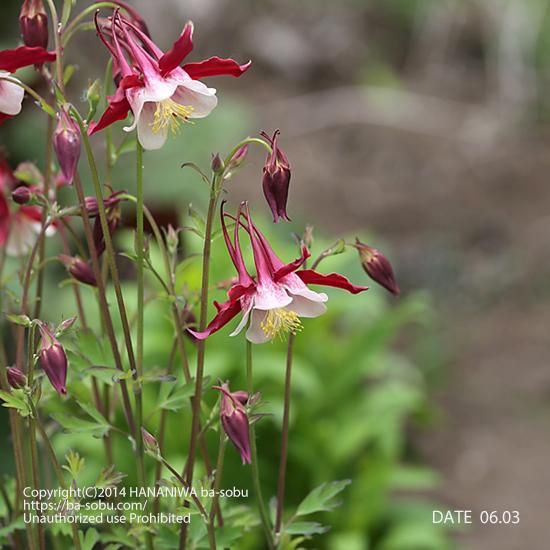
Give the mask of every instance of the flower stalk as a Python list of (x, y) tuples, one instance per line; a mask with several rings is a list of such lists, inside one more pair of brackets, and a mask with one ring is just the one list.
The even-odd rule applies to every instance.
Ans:
[(280, 537), (283, 518), (286, 477), (286, 471), (288, 451), (289, 418), (290, 414), (291, 384), (291, 378), (293, 354), (295, 336), (290, 333), (288, 341), (285, 378), (283, 419), (281, 443), (281, 454), (279, 468), (277, 492), (277, 501), (275, 527), (275, 538)]
[[(266, 539), (269, 550), (275, 550), (275, 545), (273, 539), (271, 523), (265, 505), (262, 492), (259, 472), (255, 428), (255, 422), (250, 422), (251, 465), (253, 482), (255, 492), (262, 526)], [(252, 343), (246, 339), (246, 367), (247, 389), (249, 395), (253, 395), (254, 391), (253, 378)]]

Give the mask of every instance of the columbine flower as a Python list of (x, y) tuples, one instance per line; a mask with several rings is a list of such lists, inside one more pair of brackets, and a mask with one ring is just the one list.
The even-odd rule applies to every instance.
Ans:
[[(239, 313), (243, 313), (242, 320), (230, 336), (237, 335), (251, 321), (245, 337), (253, 343), (263, 343), (285, 333), (296, 333), (301, 330), (301, 317), (317, 317), (326, 311), (325, 303), (328, 299), (326, 294), (312, 291), (306, 284), (318, 284), (341, 288), (355, 294), (367, 290), (368, 287), (352, 285), (344, 276), (334, 273), (326, 275), (307, 269), (298, 270), (309, 256), (309, 251), (303, 246), (301, 257), (288, 264), (284, 264), (277, 256), (266, 239), (251, 220), (247, 204), (243, 203), (239, 209), (235, 222), (234, 239), (232, 243), (227, 230), (222, 203), (221, 218), (223, 234), (229, 254), (238, 274), (238, 279), (228, 291), (229, 300), (222, 304), (215, 303), (218, 312), (205, 331), (201, 332), (190, 331), (199, 339), (204, 339), (224, 326)], [(250, 237), (256, 270), (256, 278), (252, 277), (246, 269), (239, 240), (241, 225)], [(240, 218), (246, 219), (246, 225)]]
[(278, 136), (280, 131), (276, 130), (271, 138), (264, 132), (260, 134), (269, 141), (272, 147), (272, 151), (267, 158), (263, 170), (263, 174), (262, 185), (265, 197), (272, 212), (275, 224), (282, 218), (283, 220), (290, 221), (286, 211), (290, 179), (291, 177), (290, 165), (285, 153), (278, 147)]
[(144, 149), (158, 149), (165, 143), (168, 132), (177, 133), (181, 125), (190, 119), (206, 117), (217, 105), (216, 90), (205, 85), (199, 79), (205, 77), (219, 75), (241, 76), (251, 63), (240, 65), (233, 60), (214, 57), (198, 63), (190, 63), (180, 66), (184, 59), (193, 49), (192, 36), (194, 27), (190, 22), (186, 24), (180, 36), (169, 51), (165, 53), (138, 27), (121, 16), (117, 9), (111, 19), (110, 27), (101, 29), (96, 18), (98, 34), (110, 52), (121, 77), (115, 94), (109, 98), (109, 106), (99, 121), (90, 127), (91, 135), (116, 121), (125, 119), (130, 109), (134, 117), (133, 125), (123, 129), (130, 131), (137, 127), (138, 138)]
[(19, 19), (21, 35), (26, 46), (33, 47), (39, 47), (46, 48), (48, 43), (48, 16), (45, 10), (42, 0), (25, 0), (21, 9)]
[(39, 327), (41, 335), (41, 339), (39, 355), (39, 361), (42, 368), (46, 374), (52, 385), (59, 394), (64, 395), (67, 393), (66, 384), (68, 361), (64, 348), (49, 328), (44, 323), (40, 323)]
[[(42, 211), (38, 206), (20, 206), (12, 210), (6, 196), (12, 192), (12, 188), (16, 183), (16, 178), (4, 158), (0, 156), (0, 248), (4, 248), (9, 256), (21, 256), (26, 254), (36, 242), (41, 231)], [(51, 224), (46, 231), (46, 236), (52, 236), (56, 231), (55, 224)]]
[(53, 136), (53, 143), (54, 147), (61, 171), (61, 177), (58, 181), (58, 185), (70, 185), (72, 182), (76, 173), (81, 151), (81, 138), (79, 126), (63, 109), (58, 119), (58, 124)]
[(220, 386), (212, 387), (222, 392), (220, 404), (220, 420), (225, 433), (239, 452), (243, 464), (251, 464), (251, 454), (249, 434), (249, 422), (245, 406), (248, 400), (248, 393), (243, 391), (230, 392), (229, 385), (225, 383)]
[[(17, 115), (21, 111), (24, 94), (23, 88), (18, 84), (18, 80), (10, 75), (20, 68), (31, 65), (35, 65), (55, 60), (56, 56), (54, 52), (50, 52), (41, 47), (32, 47), (22, 46), (16, 49), (6, 50), (0, 51), (0, 123), (7, 119)], [(4, 79), (9, 76), (11, 81)]]
[(396, 282), (393, 270), (390, 262), (380, 251), (361, 242), (356, 238), (355, 248), (358, 250), (362, 266), (369, 277), (385, 288), (394, 295), (399, 295), (400, 290)]

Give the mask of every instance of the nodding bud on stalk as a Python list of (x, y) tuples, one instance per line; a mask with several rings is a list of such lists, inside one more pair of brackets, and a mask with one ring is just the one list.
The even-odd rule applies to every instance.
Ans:
[(33, 197), (33, 194), (30, 188), (24, 185), (21, 185), (15, 189), (12, 193), (12, 198), (15, 203), (22, 205), (29, 203)]
[(46, 374), (52, 385), (59, 394), (63, 395), (67, 394), (66, 384), (68, 361), (67, 356), (63, 347), (49, 328), (44, 323), (40, 323), (39, 327), (41, 335), (41, 340), (39, 348), (39, 361), (40, 365)]
[[(105, 240), (99, 216), (97, 217), (94, 224), (93, 233), (95, 246), (98, 258), (102, 255), (105, 250)], [(109, 234), (112, 235), (118, 226), (120, 219), (120, 209), (113, 207), (108, 210), (107, 215), (107, 222), (109, 230)]]
[(24, 44), (29, 47), (41, 47), (46, 49), (48, 44), (48, 16), (45, 10), (42, 0), (25, 0), (21, 9), (19, 19), (20, 29)]
[(245, 159), (248, 153), (249, 147), (248, 143), (245, 145), (240, 147), (235, 153), (230, 160), (228, 166), (230, 170), (236, 169), (241, 166)]
[(70, 275), (76, 280), (84, 284), (93, 286), (97, 286), (97, 281), (90, 264), (79, 257), (73, 257), (65, 255), (62, 255), (58, 258), (62, 261)]
[(17, 389), (26, 386), (27, 382), (27, 378), (25, 374), (19, 369), (15, 367), (7, 367), (6, 371), (8, 383), (12, 388)]
[(290, 221), (288, 216), (286, 210), (291, 172), (289, 162), (285, 154), (279, 147), (277, 142), (280, 131), (276, 130), (271, 138), (264, 132), (260, 133), (271, 145), (272, 151), (267, 158), (263, 170), (263, 174), (262, 185), (265, 197), (272, 212), (275, 224), (282, 218), (283, 220)]
[(150, 452), (156, 455), (160, 453), (159, 445), (157, 439), (149, 432), (145, 428), (141, 427), (142, 440), (144, 444), (145, 450)]
[(53, 139), (54, 147), (60, 167), (62, 176), (60, 184), (70, 185), (74, 178), (77, 168), (81, 150), (81, 138), (79, 125), (62, 109)]
[(394, 295), (399, 296), (400, 290), (396, 282), (393, 270), (389, 261), (380, 251), (361, 242), (356, 237), (355, 247), (358, 251), (363, 268), (369, 277), (385, 288)]
[[(84, 201), (87, 212), (90, 217), (98, 216), (99, 212), (99, 208), (98, 203), (96, 198), (92, 196), (87, 196)], [(120, 201), (122, 200), (120, 196), (124, 191), (120, 191), (110, 195), (110, 196), (104, 199), (103, 203), (106, 210), (110, 209), (119, 204)]]
[(249, 422), (245, 406), (248, 400), (248, 393), (243, 391), (230, 392), (228, 384), (225, 383), (220, 386), (212, 387), (222, 392), (220, 404), (220, 420), (225, 433), (239, 452), (243, 464), (251, 464), (251, 456), (249, 432)]

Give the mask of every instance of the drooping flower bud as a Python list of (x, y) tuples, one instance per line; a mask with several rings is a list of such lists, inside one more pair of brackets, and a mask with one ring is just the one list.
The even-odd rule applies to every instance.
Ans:
[(145, 450), (156, 455), (160, 454), (159, 453), (159, 445), (157, 439), (149, 432), (145, 428), (141, 427), (141, 431), (142, 439), (144, 444)]
[(245, 159), (248, 153), (249, 147), (248, 143), (245, 145), (240, 147), (232, 157), (229, 162), (228, 169), (233, 170), (241, 166)]
[(6, 371), (8, 383), (12, 388), (17, 389), (26, 386), (27, 382), (27, 378), (25, 374), (19, 369), (15, 367), (7, 367)]
[[(105, 240), (99, 216), (97, 217), (94, 224), (93, 233), (95, 246), (98, 258), (102, 255), (105, 250)], [(108, 209), (107, 216), (107, 221), (110, 235), (112, 236), (120, 221), (120, 209), (115, 207)]]
[(358, 251), (363, 268), (369, 277), (385, 288), (394, 295), (399, 296), (400, 290), (396, 282), (393, 270), (389, 261), (380, 251), (361, 242), (356, 237), (355, 247)]
[(197, 329), (197, 319), (193, 311), (187, 304), (180, 312), (180, 321), (185, 333), (192, 343), (196, 343), (198, 340), (188, 329)]
[(48, 16), (45, 10), (42, 0), (25, 0), (22, 7), (19, 17), (20, 29), (24, 44), (29, 47), (41, 47), (46, 49), (48, 44)]
[(276, 130), (271, 138), (265, 132), (261, 132), (262, 137), (269, 141), (272, 147), (272, 153), (268, 155), (263, 170), (263, 174), (262, 185), (265, 197), (272, 212), (275, 224), (282, 218), (283, 220), (290, 221), (288, 216), (286, 210), (291, 172), (289, 162), (285, 154), (278, 146), (278, 141), (279, 130)]
[(62, 261), (70, 275), (79, 282), (93, 286), (97, 286), (97, 281), (89, 262), (84, 261), (82, 258), (65, 255), (62, 255), (58, 258)]
[(25, 186), (26, 185), (21, 185), (15, 189), (12, 193), (12, 198), (14, 202), (21, 205), (29, 203), (31, 201), (33, 194), (29, 187)]
[(41, 336), (41, 340), (39, 350), (39, 361), (40, 365), (46, 374), (52, 385), (59, 394), (63, 395), (67, 395), (66, 383), (68, 363), (67, 356), (63, 347), (49, 328), (43, 322), (39, 326)]
[(60, 183), (67, 185), (71, 184), (74, 178), (77, 168), (81, 150), (81, 140), (80, 129), (74, 120), (64, 111), (62, 111), (54, 135), (54, 147), (61, 170), (62, 177)]
[(225, 433), (235, 446), (239, 453), (243, 464), (251, 464), (251, 456), (249, 432), (249, 422), (245, 406), (248, 400), (248, 393), (243, 391), (230, 392), (228, 384), (225, 383), (220, 386), (214, 386), (214, 388), (222, 392), (220, 407), (220, 420)]
[[(86, 210), (87, 210), (89, 216), (92, 217), (98, 216), (99, 212), (99, 208), (98, 203), (96, 197), (91, 196), (87, 196), (84, 201)], [(103, 202), (106, 210), (115, 207), (122, 200), (120, 195), (124, 194), (123, 190), (110, 195), (109, 197), (105, 198)]]

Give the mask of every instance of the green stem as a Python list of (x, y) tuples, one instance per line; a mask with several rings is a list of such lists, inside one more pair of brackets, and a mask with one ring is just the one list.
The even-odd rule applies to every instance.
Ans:
[[(270, 550), (274, 550), (275, 546), (273, 542), (272, 531), (269, 516), (267, 512), (262, 494), (259, 472), (255, 428), (254, 423), (250, 423), (251, 466), (252, 471), (253, 483), (262, 525), (268, 546)], [(247, 390), (249, 395), (253, 395), (254, 391), (253, 382), (252, 359), (252, 344), (246, 339), (246, 360)]]
[(282, 429), (281, 452), (278, 481), (276, 517), (275, 528), (275, 536), (279, 538), (282, 524), (284, 505), (284, 500), (286, 477), (286, 470), (288, 450), (289, 417), (290, 413), (291, 385), (291, 378), (293, 351), (295, 337), (294, 333), (289, 335), (287, 354), (285, 379), (284, 398), (283, 423)]
[[(68, 487), (64, 478), (62, 469), (46, 431), (43, 426), (35, 406), (31, 398), (29, 398), (29, 402), (31, 409), (33, 418), (40, 434), (55, 472), (59, 484), (64, 490)], [(75, 524), (71, 522), (71, 526), (74, 548), (77, 550), (81, 550), (80, 540), (78, 534), (78, 530)]]
[[(200, 304), (199, 331), (204, 331), (207, 324), (210, 261), (212, 232), (214, 218), (218, 195), (215, 189), (215, 183), (213, 183), (210, 197), (205, 230), (205, 237), (203, 251), (201, 293)], [(187, 483), (192, 484), (197, 437), (200, 427), (200, 407), (202, 396), (205, 355), (205, 339), (197, 341), (197, 364), (195, 386), (195, 390), (193, 399), (192, 428), (188, 454), (188, 459), (186, 477)]]
[[(138, 460), (138, 475), (141, 486), (145, 485), (144, 452), (143, 439), (140, 435), (143, 422), (142, 379), (143, 375), (144, 339), (144, 228), (143, 224), (144, 208), (143, 185), (143, 150), (138, 141), (136, 148), (136, 175), (137, 195), (136, 218), (136, 244), (137, 266), (137, 352), (136, 362), (137, 379), (134, 383), (136, 426), (137, 437), (136, 441)], [(146, 532), (146, 545), (149, 550), (153, 548), (151, 533)]]
[[(191, 499), (194, 502), (206, 523), (209, 545), (210, 550), (216, 550), (215, 534), (213, 524), (210, 522), (208, 514), (206, 510), (198, 498), (190, 491), (191, 495)], [(178, 480), (184, 488), (190, 488), (190, 486), (182, 476), (162, 457), (160, 459), (162, 463)]]
[[(223, 473), (223, 467), (226, 442), (226, 438), (223, 429), (219, 428), (220, 434), (218, 456), (216, 466), (214, 483), (213, 487), (214, 491), (214, 495), (209, 517), (212, 525), (214, 524), (214, 519), (216, 515), (218, 506), (219, 494)], [(223, 522), (222, 518), (219, 518), (218, 526), (223, 528)]]
[[(97, 282), (97, 295), (102, 319), (111, 347), (116, 368), (124, 373), (124, 370), (112, 319), (107, 301), (104, 281), (99, 263), (91, 225), (88, 213), (84, 206), (85, 199), (81, 181), (77, 173), (75, 177), (74, 183), (80, 205), (82, 206), (82, 211), (83, 225), (92, 264), (92, 268)], [(135, 439), (135, 428), (126, 380), (124, 379), (119, 382), (122, 396), (123, 405), (129, 429)]]
[[(138, 382), (138, 372), (133, 348), (129, 323), (116, 262), (114, 249), (110, 233), (99, 175), (90, 141), (82, 118), (76, 109), (71, 109), (79, 126), (90, 169), (98, 207), (99, 217), (105, 243), (105, 254), (108, 262), (116, 298), (123, 331), (124, 339), (131, 371), (135, 383)], [(136, 451), (138, 479), (144, 483), (144, 466), (143, 455)], [(141, 433), (137, 430), (134, 422), (129, 419), (131, 431), (136, 443), (141, 437)], [(84, 196), (78, 196), (82, 206), (84, 205)], [(101, 278), (100, 270), (95, 273), (97, 279)], [(87, 219), (87, 213), (83, 206), (83, 217)], [(138, 414), (142, 404), (136, 402)], [(142, 399), (139, 391), (136, 395), (137, 400)], [(102, 294), (99, 288), (100, 283), (98, 279), (98, 289)], [(80, 195), (82, 190), (80, 185)]]
[(61, 37), (60, 35), (61, 31), (58, 14), (53, 0), (47, 0), (52, 22), (52, 26), (54, 33), (54, 40), (56, 55), (56, 59), (55, 63), (57, 84), (62, 93), (64, 91), (63, 64), (63, 48), (61, 42)]

